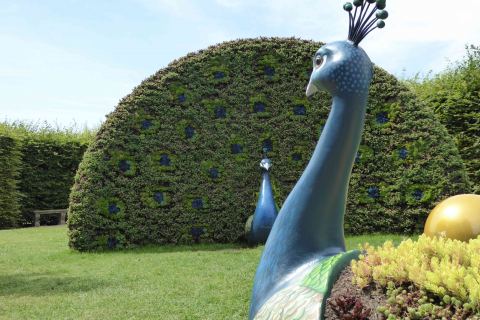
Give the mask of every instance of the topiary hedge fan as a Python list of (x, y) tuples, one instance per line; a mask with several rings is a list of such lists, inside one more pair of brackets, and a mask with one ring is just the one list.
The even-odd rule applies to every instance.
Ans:
[[(102, 126), (79, 167), (71, 193), (68, 219), (70, 246), (79, 250), (90, 250), (120, 248), (149, 244), (208, 242), (235, 242), (242, 239), (247, 218), (254, 211), (258, 192), (258, 159), (265, 148), (276, 166), (271, 178), (277, 202), (281, 204), (299, 177), (311, 155), (331, 105), (329, 95), (321, 94), (306, 99), (304, 92), (311, 70), (311, 55), (321, 43), (295, 39), (261, 38), (223, 43), (179, 59), (144, 81), (122, 100)], [(421, 229), (429, 211), (437, 201), (447, 196), (469, 191), (464, 166), (450, 137), (431, 112), (392, 76), (379, 68), (375, 68), (368, 103), (365, 129), (351, 178), (345, 228), (347, 233), (384, 232), (413, 232)]]

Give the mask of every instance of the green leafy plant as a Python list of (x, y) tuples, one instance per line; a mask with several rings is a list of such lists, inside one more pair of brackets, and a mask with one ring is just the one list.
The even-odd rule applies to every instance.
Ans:
[(396, 287), (391, 283), (387, 288), (386, 293), (388, 300), (386, 305), (378, 307), (377, 311), (382, 314), (388, 319), (454, 319), (463, 320), (465, 319), (476, 320), (480, 319), (480, 314), (474, 311), (471, 305), (467, 303), (461, 303), (458, 299), (445, 295), (442, 300), (436, 295), (425, 291), (413, 285), (404, 285)]
[(352, 270), (354, 274), (354, 283), (363, 288), (375, 283), (385, 288), (389, 297), (389, 307), (380, 311), (397, 316), (408, 316), (412, 319), (422, 319), (428, 315), (438, 319), (442, 317), (464, 319), (468, 316), (475, 315), (480, 316), (480, 261), (479, 257), (480, 247), (480, 237), (467, 243), (443, 238), (432, 238), (422, 235), (417, 241), (405, 240), (396, 247), (390, 242), (386, 242), (382, 247), (374, 248), (368, 244), (364, 246), (365, 254), (361, 256), (359, 261), (352, 262)]

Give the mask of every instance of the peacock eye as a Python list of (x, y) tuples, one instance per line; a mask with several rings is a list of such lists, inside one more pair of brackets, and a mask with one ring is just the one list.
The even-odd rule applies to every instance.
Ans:
[(320, 65), (322, 64), (324, 59), (323, 58), (322, 56), (317, 56), (315, 59), (315, 63), (316, 67), (322, 66)]

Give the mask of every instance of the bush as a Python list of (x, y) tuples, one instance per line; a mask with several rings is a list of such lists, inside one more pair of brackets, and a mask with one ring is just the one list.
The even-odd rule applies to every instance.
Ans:
[(469, 177), (474, 186), (474, 193), (480, 193), (480, 113), (479, 109), (480, 103), (480, 47), (476, 46), (467, 47), (467, 54), (463, 61), (458, 62), (443, 72), (431, 78), (419, 79), (418, 77), (409, 81), (409, 84), (419, 96), (424, 101), (431, 107), (450, 133), (454, 136), (456, 144), (465, 163)]
[[(365, 254), (360, 256), (360, 261), (352, 261), (352, 269), (355, 283), (360, 287), (365, 287), (374, 282), (385, 288), (388, 288), (390, 306), (389, 311), (396, 310), (396, 316), (405, 311), (404, 317), (410, 313), (414, 315), (419, 311), (421, 317), (432, 316), (437, 319), (443, 312), (449, 318), (463, 314), (480, 316), (480, 237), (467, 243), (461, 241), (435, 237), (430, 238), (423, 234), (417, 241), (405, 240), (397, 248), (390, 242), (386, 242), (382, 247), (374, 248), (368, 245), (365, 246)], [(407, 309), (412, 306), (412, 310)]]
[[(64, 208), (68, 207), (68, 197), (78, 165), (88, 144), (92, 139), (92, 131), (86, 129), (81, 132), (74, 131), (75, 128), (66, 129), (54, 128), (44, 124), (42, 125), (18, 122), (14, 123), (0, 123), (0, 131), (18, 141), (18, 150), (21, 156), (17, 186), (22, 196), (21, 200), (17, 197), (12, 198), (21, 204), (21, 218), (17, 221), (20, 225), (27, 226), (35, 224), (33, 210)], [(56, 223), (56, 217), (42, 217), (46, 223), (51, 222)]]
[[(133, 245), (196, 242), (235, 242), (243, 237), (245, 222), (255, 209), (256, 195), (261, 179), (258, 164), (265, 146), (274, 164), (271, 177), (277, 203), (282, 203), (302, 172), (314, 148), (329, 111), (331, 98), (325, 93), (306, 99), (305, 90), (311, 70), (311, 57), (322, 43), (292, 39), (254, 39), (224, 43), (177, 60), (145, 81), (119, 103), (115, 111), (108, 116), (80, 165), (71, 194), (69, 212), (70, 246), (80, 250), (129, 247)], [(446, 196), (469, 191), (463, 164), (452, 140), (430, 110), (393, 77), (379, 68), (375, 68), (364, 136), (352, 175), (345, 227), (348, 233), (382, 232), (414, 232), (422, 228), (427, 214), (435, 203)]]
[(22, 203), (22, 225), (33, 225), (34, 221), (33, 210), (68, 208), (68, 197), (74, 180), (74, 176), (85, 151), (87, 146), (77, 141), (62, 141), (50, 139), (45, 139), (40, 137), (24, 139), (22, 147), (22, 168), (19, 187), (24, 197)]
[(11, 137), (0, 134), (0, 183), (1, 187), (0, 198), (0, 229), (15, 227), (18, 223), (20, 216), (20, 206), (19, 202), (20, 198), (20, 194), (18, 190), (18, 178), (20, 170), (20, 159), (19, 144), (17, 140)]

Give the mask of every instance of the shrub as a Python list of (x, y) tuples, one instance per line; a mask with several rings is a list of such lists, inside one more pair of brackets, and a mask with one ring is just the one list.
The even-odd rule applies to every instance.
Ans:
[[(22, 195), (21, 201), (18, 197), (11, 198), (21, 204), (21, 217), (18, 221), (20, 225), (33, 225), (34, 221), (33, 209), (51, 209), (66, 208), (68, 204), (68, 197), (78, 165), (88, 144), (91, 140), (92, 130), (73, 131), (77, 128), (70, 128), (64, 129), (51, 127), (46, 124), (36, 124), (20, 122), (13, 123), (0, 123), (0, 133), (13, 137), (19, 142), (18, 151), (21, 155), (16, 184)], [(41, 218), (48, 221), (48, 217)]]
[[(448, 309), (454, 314), (465, 312), (480, 315), (480, 237), (467, 243), (456, 240), (436, 237), (432, 239), (423, 234), (417, 241), (405, 240), (396, 248), (391, 242), (387, 242), (381, 247), (375, 248), (367, 244), (364, 248), (366, 253), (360, 256), (360, 260), (352, 262), (352, 270), (354, 274), (354, 282), (360, 287), (364, 287), (374, 282), (389, 289), (390, 304), (397, 309), (403, 306), (406, 312), (410, 312), (407, 307), (417, 307), (425, 311), (427, 315), (433, 315)], [(412, 310), (413, 314), (419, 310)]]
[(479, 107), (480, 105), (480, 47), (471, 45), (473, 46), (467, 47), (467, 53), (464, 59), (454, 64), (445, 71), (431, 78), (419, 79), (418, 77), (409, 81), (409, 84), (419, 96), (424, 101), (431, 107), (450, 133), (454, 136), (456, 144), (466, 165), (467, 171), (471, 181), (474, 185), (474, 193), (480, 193), (480, 115)]
[[(273, 39), (234, 40), (179, 59), (146, 80), (121, 102), (102, 126), (80, 165), (71, 194), (69, 212), (70, 246), (80, 250), (107, 248), (105, 238), (117, 239), (114, 243), (119, 248), (150, 243), (160, 244), (203, 241), (214, 242), (233, 242), (242, 239), (246, 220), (254, 212), (260, 177), (258, 165), (265, 146), (274, 164), (271, 179), (276, 192), (276, 201), (281, 204), (299, 177), (309, 159), (329, 112), (331, 99), (325, 92), (306, 99), (305, 90), (311, 70), (311, 57), (322, 43), (292, 39)], [(464, 168), (453, 141), (428, 108), (392, 76), (376, 67), (371, 89), (364, 136), (352, 175), (345, 226), (348, 233), (382, 232), (413, 232), (422, 228), (428, 212), (435, 203), (446, 196), (470, 191)], [(106, 205), (118, 205), (122, 203), (121, 214), (105, 215)], [(155, 195), (167, 202), (156, 205)], [(105, 204), (101, 199), (117, 199), (111, 203)]]
[(18, 223), (20, 216), (20, 194), (18, 190), (18, 178), (20, 170), (20, 159), (19, 142), (12, 137), (0, 134), (0, 183), (1, 187), (0, 198), (0, 229), (15, 227)]
[(22, 202), (22, 225), (33, 225), (34, 221), (33, 210), (68, 208), (68, 196), (74, 180), (74, 176), (78, 166), (82, 158), (87, 146), (77, 141), (63, 141), (56, 139), (46, 139), (42, 137), (29, 137), (23, 141), (21, 151), (23, 155), (22, 160), (22, 167), (19, 186), (21, 191), (24, 196)]
[(381, 313), (388, 319), (419, 319), (451, 319), (462, 320), (466, 319), (473, 320), (480, 320), (480, 314), (472, 308), (470, 304), (466, 303), (461, 304), (461, 301), (453, 297), (446, 296), (442, 299), (434, 294), (418, 288), (414, 285), (402, 286), (396, 287), (392, 284), (385, 290), (388, 297), (387, 305), (378, 307), (377, 311)]

